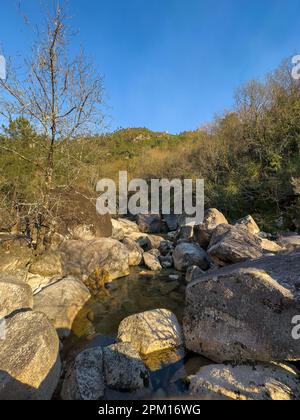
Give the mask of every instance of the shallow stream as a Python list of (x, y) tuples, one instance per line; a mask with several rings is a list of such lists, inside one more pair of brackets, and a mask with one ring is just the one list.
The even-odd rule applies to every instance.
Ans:
[[(125, 318), (134, 314), (155, 309), (168, 309), (176, 314), (178, 321), (182, 321), (185, 298), (185, 285), (183, 279), (176, 280), (170, 279), (170, 275), (178, 274), (178, 272), (164, 270), (161, 274), (143, 271), (139, 268), (134, 268), (128, 277), (117, 280), (110, 284), (109, 288), (100, 292), (97, 296), (92, 298), (78, 316), (73, 325), (71, 336), (65, 341), (63, 359), (69, 364), (79, 352), (89, 347), (110, 345), (115, 342), (120, 322)], [(186, 393), (186, 385), (183, 379), (188, 376), (197, 373), (201, 366), (209, 364), (208, 360), (193, 354), (186, 354), (175, 352), (166, 352), (157, 354), (145, 361), (151, 372), (152, 389), (151, 394), (140, 392), (135, 395), (119, 393), (113, 391), (107, 395), (107, 399), (142, 398), (162, 398), (179, 397)]]

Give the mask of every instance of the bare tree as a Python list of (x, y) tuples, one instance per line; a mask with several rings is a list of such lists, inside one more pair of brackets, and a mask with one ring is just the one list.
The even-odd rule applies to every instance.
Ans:
[(102, 107), (103, 103), (103, 79), (94, 69), (82, 50), (73, 58), (69, 53), (69, 45), (70, 35), (66, 17), (59, 4), (54, 11), (47, 16), (45, 28), (36, 31), (36, 41), (32, 48), (31, 58), (25, 60), (23, 67), (18, 69), (9, 61), (6, 80), (0, 80), (0, 114), (9, 121), (20, 116), (27, 117), (42, 136), (40, 136), (39, 146), (43, 148), (43, 160), (37, 159), (32, 156), (28, 156), (15, 149), (11, 144), (0, 144), (0, 149), (14, 154), (19, 158), (36, 166), (43, 172), (44, 176), (45, 197), (47, 198), (53, 185), (53, 177), (55, 173), (55, 156), (56, 150), (77, 137), (99, 129), (103, 121)]

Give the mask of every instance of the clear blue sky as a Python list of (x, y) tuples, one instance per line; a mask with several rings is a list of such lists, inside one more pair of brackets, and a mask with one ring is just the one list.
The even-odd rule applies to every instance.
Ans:
[[(145, 126), (154, 130), (168, 131), (173, 133), (196, 128), (212, 119), (215, 114), (231, 107), (235, 90), (240, 83), (249, 79), (262, 76), (277, 66), (283, 59), (300, 51), (300, 0), (108, 0), (69, 0), (69, 14), (73, 15), (72, 26), (80, 31), (76, 42), (83, 45), (105, 77), (105, 84), (112, 117), (111, 130), (120, 127)], [(25, 54), (30, 44), (30, 36), (18, 13), (17, 0), (0, 0), (1, 23), (0, 28), (0, 44), (7, 55)], [(40, 22), (40, 0), (20, 0), (33, 22)]]

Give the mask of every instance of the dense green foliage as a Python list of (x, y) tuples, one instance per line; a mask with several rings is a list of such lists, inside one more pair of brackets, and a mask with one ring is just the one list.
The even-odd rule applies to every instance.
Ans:
[[(72, 186), (94, 190), (97, 180), (103, 177), (117, 179), (119, 170), (127, 170), (130, 177), (155, 178), (204, 178), (206, 182), (206, 196), (207, 206), (214, 206), (225, 212), (230, 220), (251, 213), (265, 229), (274, 230), (286, 228), (294, 229), (300, 227), (300, 209), (298, 196), (293, 187), (293, 179), (300, 178), (300, 84), (292, 79), (289, 66), (285, 64), (266, 78), (264, 82), (252, 81), (237, 92), (235, 109), (218, 118), (208, 127), (199, 130), (173, 135), (165, 133), (155, 133), (143, 128), (129, 128), (108, 134), (62, 142), (56, 149), (54, 179), (56, 186)], [(45, 160), (43, 146), (46, 140), (39, 136), (25, 119), (19, 118), (3, 130), (0, 145), (4, 146), (0, 152), (0, 193), (2, 210), (8, 203), (31, 203), (38, 199), (42, 189), (42, 170)]]

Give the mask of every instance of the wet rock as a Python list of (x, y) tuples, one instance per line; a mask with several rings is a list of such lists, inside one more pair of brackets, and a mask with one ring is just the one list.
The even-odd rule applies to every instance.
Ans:
[(260, 233), (260, 229), (255, 221), (251, 215), (249, 215), (244, 218), (241, 219), (235, 223), (236, 226), (241, 225), (246, 227), (248, 231), (252, 234), (258, 235)]
[(73, 323), (77, 315), (91, 296), (87, 288), (78, 280), (69, 276), (44, 289), (41, 292), (34, 296), (34, 310), (45, 313), (56, 329), (60, 337), (63, 338), (69, 336), (71, 332)]
[(173, 263), (173, 258), (171, 254), (170, 254), (166, 256), (160, 256), (159, 259), (161, 266), (165, 269), (169, 269), (173, 267), (174, 261)]
[(164, 241), (161, 242), (158, 249), (159, 251), (162, 256), (168, 256), (174, 250), (174, 246), (172, 242), (164, 240)]
[(65, 275), (73, 275), (77, 276), (84, 275), (90, 276), (97, 270), (107, 274), (106, 282), (109, 282), (121, 277), (127, 276), (129, 273), (129, 254), (127, 248), (121, 243), (113, 239), (104, 238), (93, 241), (67, 241), (63, 243), (60, 249), (62, 254), (62, 261), (63, 271)]
[(129, 343), (119, 343), (118, 344), (112, 345), (103, 349), (104, 359), (104, 368), (105, 378), (107, 386), (115, 390), (128, 391), (134, 391), (149, 386), (149, 373), (138, 353)]
[(217, 265), (223, 266), (248, 260), (249, 259), (254, 259), (263, 256), (263, 250), (261, 244), (261, 239), (249, 232), (246, 226), (240, 225), (236, 226), (224, 225), (220, 225), (215, 229), (210, 242), (208, 250), (208, 254)]
[(6, 317), (16, 311), (24, 309), (32, 309), (33, 305), (33, 299), (31, 287), (26, 284), (22, 284), (10, 277), (6, 279), (2, 279), (0, 282), (0, 318)]
[(291, 320), (300, 313), (299, 273), (300, 269), (300, 254), (295, 252), (290, 254), (280, 254), (224, 268), (200, 277), (197, 281), (188, 286), (186, 292), (186, 304), (183, 324), (187, 348), (216, 362), (225, 362), (230, 361), (239, 362), (260, 360), (265, 362), (286, 360), (295, 361), (300, 360), (300, 349), (299, 342), (293, 339)]
[(61, 394), (62, 400), (77, 401), (83, 400), (86, 401), (96, 401), (101, 399), (104, 397), (105, 387), (103, 364), (103, 352), (101, 347), (94, 347), (84, 351), (77, 356), (73, 365), (69, 368), (64, 381)]
[(206, 271), (210, 266), (211, 262), (207, 254), (199, 245), (194, 243), (183, 242), (176, 246), (173, 256), (174, 264), (175, 268), (179, 271), (186, 272), (190, 266), (197, 266)]
[(134, 241), (128, 238), (123, 239), (123, 243), (126, 247), (129, 253), (129, 265), (132, 266), (136, 266), (140, 265), (143, 259), (144, 250)]
[(59, 342), (57, 334), (45, 315), (41, 313), (30, 312), (19, 313), (6, 321), (6, 335), (4, 340), (1, 340), (0, 353), (0, 400), (50, 400), (57, 386), (60, 377), (61, 369), (59, 354)]
[(150, 311), (134, 315), (127, 318), (122, 321), (119, 327), (118, 336), (119, 341), (129, 343), (142, 355), (147, 355), (151, 353), (163, 350), (172, 349), (182, 346), (184, 344), (184, 340), (181, 328), (175, 315), (170, 311), (162, 309), (158, 309), (156, 310)]
[(203, 400), (275, 400), (279, 401), (284, 400), (300, 400), (300, 380), (296, 370), (290, 367), (282, 365), (259, 365), (247, 366), (211, 365), (201, 368), (196, 376), (190, 378), (190, 396)]
[(35, 259), (29, 268), (29, 272), (33, 274), (40, 275), (46, 277), (58, 276), (62, 276), (62, 271), (61, 256), (59, 252), (47, 252), (42, 254), (35, 258)]
[(214, 209), (208, 209), (205, 213), (203, 223), (194, 227), (194, 239), (202, 248), (207, 249), (213, 233), (216, 227), (223, 224), (228, 224), (228, 222), (224, 215), (218, 210), (213, 208)]

